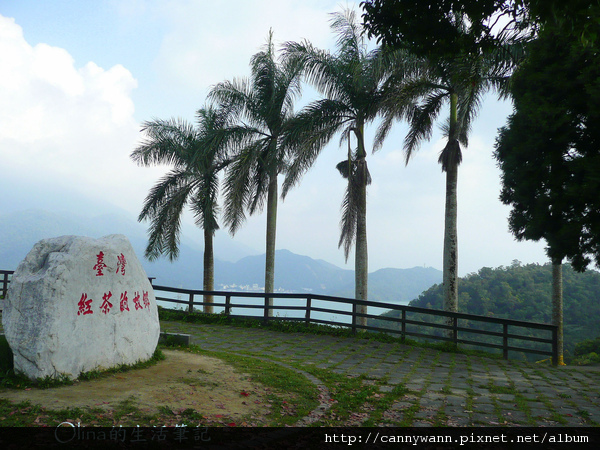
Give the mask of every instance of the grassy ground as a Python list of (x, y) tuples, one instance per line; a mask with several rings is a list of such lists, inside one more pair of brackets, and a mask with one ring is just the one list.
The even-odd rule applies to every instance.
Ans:
[[(159, 414), (150, 415), (144, 414), (129, 400), (124, 401), (113, 410), (72, 408), (61, 410), (50, 410), (28, 402), (14, 404), (0, 398), (0, 426), (54, 426), (63, 422), (82, 423), (88, 426), (182, 425), (195, 426), (199, 425), (216, 426), (234, 425), (217, 418), (207, 417), (192, 409), (175, 413), (166, 405), (161, 406)], [(278, 426), (293, 425), (319, 405), (319, 390), (300, 373), (267, 361), (219, 352), (207, 352), (195, 346), (180, 349), (218, 358), (251, 375), (251, 379), (271, 388), (272, 393), (269, 397), (271, 412), (266, 422), (249, 417), (235, 425), (262, 426)], [(312, 367), (309, 371), (326, 385), (331, 396), (330, 409), (313, 425), (373, 425), (379, 422), (392, 402), (405, 394), (407, 389), (400, 385), (392, 386), (385, 394), (381, 394), (381, 387), (386, 385), (386, 379), (370, 380), (366, 376), (349, 377), (326, 370)], [(28, 379), (17, 375), (12, 370), (12, 355), (4, 337), (0, 341), (0, 387), (12, 389), (37, 389), (67, 385), (73, 382), (66, 379), (44, 379), (35, 383)], [(140, 369), (161, 360), (160, 347), (152, 361), (138, 365), (121, 367), (104, 372), (83, 373), (79, 380), (83, 382), (118, 372)], [(346, 330), (315, 326), (305, 331), (322, 334), (350, 335)], [(274, 324), (270, 326), (280, 330), (294, 331), (299, 327), (288, 324)], [(255, 321), (248, 323), (237, 321), (238, 326), (256, 325)], [(205, 319), (213, 322), (224, 321), (221, 317)]]
[[(72, 408), (57, 410), (52, 410), (27, 402), (14, 404), (5, 399), (0, 399), (0, 427), (19, 426), (55, 426), (62, 422), (80, 423), (84, 426), (173, 426), (177, 425), (196, 426), (282, 426), (294, 424), (298, 419), (305, 416), (318, 405), (318, 393), (316, 387), (300, 374), (276, 364), (252, 358), (202, 351), (199, 347), (191, 346), (178, 349), (218, 358), (227, 362), (242, 372), (249, 374), (252, 380), (270, 388), (268, 398), (270, 409), (267, 419), (248, 417), (236, 423), (228, 422), (225, 416), (204, 416), (201, 411), (190, 409), (183, 411), (174, 411), (167, 405), (160, 405), (157, 413), (151, 415), (141, 412), (132, 399), (123, 400), (114, 410), (108, 411), (98, 408)], [(75, 383), (67, 379), (45, 379), (34, 382), (24, 377), (16, 375), (12, 369), (1, 371), (0, 384), (3, 388), (28, 390), (64, 386)], [(113, 374), (142, 369), (156, 363), (163, 358), (160, 346), (150, 361), (130, 366), (123, 366), (103, 372), (90, 372), (82, 374), (76, 382), (81, 383)], [(5, 339), (0, 344), (1, 366), (5, 369), (12, 358)]]
[[(218, 358), (249, 374), (253, 380), (271, 388), (269, 399), (271, 413), (264, 419), (249, 417), (237, 422), (235, 426), (282, 426), (295, 424), (323, 402), (323, 393), (299, 371), (305, 371), (320, 380), (328, 390), (328, 408), (310, 426), (379, 426), (383, 424), (410, 426), (425, 420), (432, 426), (446, 426), (453, 424), (442, 408), (432, 415), (426, 405), (437, 400), (431, 398), (434, 383), (440, 385), (434, 389), (448, 395), (452, 390), (452, 381), (468, 375), (454, 372), (458, 358), (465, 359), (462, 354), (471, 355), (482, 364), (493, 364), (488, 353), (485, 358), (477, 358), (482, 352), (469, 352), (438, 345), (429, 346), (438, 349), (453, 350), (449, 353), (434, 352), (437, 356), (430, 361), (416, 361), (413, 371), (420, 365), (431, 367), (444, 366), (445, 378), (425, 380), (426, 390), (412, 390), (402, 383), (392, 383), (384, 377), (341, 374), (329, 369), (298, 363), (291, 359), (284, 361), (297, 370), (292, 370), (279, 363), (266, 361), (258, 351), (254, 357), (241, 356), (226, 352), (207, 351), (195, 346), (180, 350)], [(197, 410), (174, 411), (164, 404), (154, 415), (143, 414), (129, 399), (124, 401), (111, 411), (72, 408), (58, 411), (45, 409), (30, 403), (13, 404), (0, 399), (0, 426), (52, 426), (65, 421), (80, 422), (93, 426), (154, 426), (186, 425), (191, 426), (233, 426), (226, 417), (207, 417)], [(560, 411), (553, 403), (554, 399), (533, 395), (511, 382), (504, 386), (491, 381), (486, 384), (469, 382), (466, 388), (466, 403), (461, 410), (477, 425), (501, 424), (506, 421), (505, 410), (513, 411), (514, 423), (535, 426), (540, 423), (537, 417), (540, 407), (552, 411)], [(182, 312), (160, 310), (161, 321), (199, 322), (244, 327), (265, 327), (279, 331), (303, 332), (348, 337), (353, 336), (347, 329), (314, 325), (307, 328), (294, 323), (274, 322), (268, 325), (255, 321), (234, 321), (223, 316), (189, 315)], [(69, 380), (45, 380), (37, 385), (12, 373), (9, 348), (0, 338), (0, 386), (12, 389), (29, 389), (69, 383)], [(481, 421), (475, 420), (472, 412), (482, 389), (499, 396), (489, 406), (490, 410)], [(574, 401), (570, 404), (569, 394), (560, 394), (562, 401), (574, 410), (566, 416), (581, 416), (588, 424), (597, 425), (595, 421), (584, 418), (587, 413)], [(357, 338), (388, 342), (399, 341), (389, 336), (366, 333), (359, 333)], [(528, 369), (520, 369), (524, 378), (545, 379), (546, 371)], [(560, 425), (573, 425), (557, 412), (550, 420)], [(105, 376), (106, 372), (82, 375), (83, 380)], [(114, 369), (124, 371), (139, 369), (139, 366)], [(419, 374), (411, 372), (406, 375), (406, 381)]]

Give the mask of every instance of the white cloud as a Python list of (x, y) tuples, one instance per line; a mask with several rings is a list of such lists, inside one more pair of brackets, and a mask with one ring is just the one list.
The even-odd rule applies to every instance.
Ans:
[(139, 128), (133, 117), (134, 108), (130, 92), (137, 86), (137, 82), (128, 70), (118, 64), (106, 70), (91, 61), (81, 68), (75, 67), (74, 60), (67, 50), (42, 43), (32, 46), (25, 41), (21, 27), (12, 19), (0, 16), (0, 158), (11, 171), (12, 176), (19, 174), (25, 178), (84, 192), (100, 199), (105, 192), (115, 204), (125, 207), (140, 203), (147, 189), (150, 172), (137, 168), (128, 158), (139, 137)]

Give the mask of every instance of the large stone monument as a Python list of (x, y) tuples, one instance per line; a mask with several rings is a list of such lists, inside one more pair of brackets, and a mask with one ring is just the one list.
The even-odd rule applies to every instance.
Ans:
[(88, 237), (66, 236), (43, 240), (37, 243), (17, 268), (10, 283), (2, 317), (6, 338), (13, 352), (15, 370), (33, 379), (66, 375), (70, 378), (77, 378), (82, 372), (104, 369), (150, 359), (156, 348), (160, 331), (157, 308), (153, 289), (127, 238), (122, 235), (110, 235), (97, 240)]

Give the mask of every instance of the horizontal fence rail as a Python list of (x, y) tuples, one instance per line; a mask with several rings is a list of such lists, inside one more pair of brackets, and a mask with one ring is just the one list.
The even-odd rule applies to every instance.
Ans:
[[(553, 325), (453, 312), (371, 301), (337, 297), (317, 294), (214, 291), (194, 290), (155, 285), (153, 287), (157, 301), (185, 306), (188, 312), (193, 312), (196, 306), (210, 306), (223, 309), (224, 314), (231, 317), (251, 319), (296, 321), (307, 324), (317, 324), (349, 328), (354, 332), (360, 330), (399, 335), (403, 341), (407, 336), (451, 342), (456, 345), (461, 344), (502, 350), (503, 359), (508, 359), (510, 351), (550, 356), (554, 365), (558, 362), (557, 326)], [(0, 293), (5, 299), (12, 271), (0, 270)], [(385, 309), (398, 316), (358, 313), (358, 305), (379, 309)], [(348, 321), (327, 320), (315, 317), (315, 312), (345, 317)], [(471, 335), (490, 336), (497, 339), (496, 343), (486, 342), (469, 339)], [(290, 303), (294, 300), (301, 301), (302, 305), (284, 304), (275, 304), (275, 299)], [(531, 348), (523, 347), (523, 342), (534, 342), (543, 348)], [(523, 332), (534, 330), (541, 332), (547, 337), (532, 336)], [(257, 311), (257, 314), (234, 314), (238, 309)], [(207, 297), (222, 298), (221, 302), (206, 302)], [(301, 312), (301, 317), (286, 317), (291, 312)], [(325, 307), (315, 302), (334, 303), (334, 307)], [(358, 319), (362, 317), (367, 318), (367, 325), (361, 325)], [(251, 299), (259, 299), (259, 303), (247, 303)], [(244, 303), (233, 302), (240, 299), (249, 299)], [(497, 327), (494, 329), (476, 328), (475, 324), (481, 327)], [(168, 297), (167, 294), (175, 294), (177, 298)]]

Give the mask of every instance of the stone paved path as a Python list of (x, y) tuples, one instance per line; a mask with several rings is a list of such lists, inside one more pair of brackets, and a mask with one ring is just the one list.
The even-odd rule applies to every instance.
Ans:
[(397, 400), (384, 415), (385, 425), (396, 425), (409, 416), (413, 426), (428, 426), (434, 422), (451, 426), (504, 425), (510, 424), (534, 426), (600, 426), (600, 368), (551, 367), (534, 364), (443, 352), (400, 344), (376, 342), (368, 340), (297, 333), (286, 333), (260, 329), (161, 321), (161, 329), (166, 332), (192, 334), (192, 342), (207, 350), (222, 351), (261, 357), (298, 365), (305, 370), (313, 366), (343, 374), (357, 376), (363, 374), (369, 379), (383, 381), (380, 387), (382, 392), (391, 391), (395, 385), (403, 384), (410, 392)]

